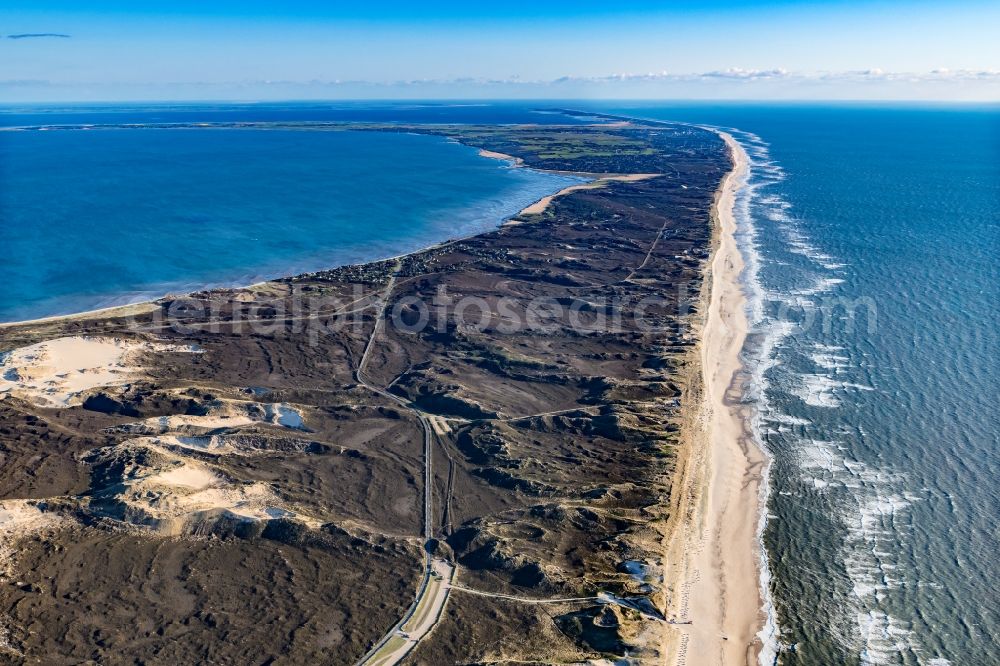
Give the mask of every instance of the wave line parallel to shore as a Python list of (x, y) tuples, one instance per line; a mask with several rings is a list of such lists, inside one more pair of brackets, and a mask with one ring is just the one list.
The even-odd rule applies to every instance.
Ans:
[(713, 209), (716, 240), (715, 252), (706, 272), (706, 306), (697, 360), (700, 365), (700, 377), (696, 377), (685, 427), (686, 450), (679, 469), (677, 514), (681, 517), (668, 551), (667, 585), (671, 592), (667, 616), (690, 624), (673, 627), (667, 651), (675, 664), (742, 666), (756, 663), (765, 652), (761, 632), (768, 621), (764, 609), (765, 591), (761, 587), (760, 531), (768, 458), (753, 438), (747, 413), (741, 404), (742, 349), (748, 332), (747, 301), (741, 281), (744, 262), (737, 240), (736, 199), (748, 179), (749, 159), (743, 148), (728, 134), (720, 132), (733, 158), (733, 167), (721, 184)]

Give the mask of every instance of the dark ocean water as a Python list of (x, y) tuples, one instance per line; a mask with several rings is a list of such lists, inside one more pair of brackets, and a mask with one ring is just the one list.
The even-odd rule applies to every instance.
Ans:
[[(0, 131), (0, 285), (0, 322), (85, 310), (214, 285), (240, 285), (274, 277), (386, 257), (493, 227), (528, 204), (577, 180), (509, 166), (507, 162), (479, 157), (476, 150), (436, 137), (389, 133), (184, 129)], [(51, 110), (40, 114), (8, 114), (11, 125), (59, 114), (60, 122), (108, 122), (107, 110), (92, 117), (78, 111), (70, 118)], [(170, 118), (169, 111), (118, 111), (114, 123), (139, 118)], [(195, 112), (187, 109), (180, 114), (188, 121)], [(281, 116), (272, 109), (263, 116)]]
[(757, 433), (774, 456), (765, 540), (771, 568), (771, 589), (779, 620), (782, 664), (871, 664), (984, 665), (1000, 663), (1000, 533), (1000, 407), (1000, 110), (996, 107), (616, 106), (633, 115), (734, 127), (752, 159), (752, 175), (739, 203), (742, 246), (751, 265), (745, 278), (752, 297), (752, 336), (744, 352), (751, 372), (747, 396), (757, 407)]

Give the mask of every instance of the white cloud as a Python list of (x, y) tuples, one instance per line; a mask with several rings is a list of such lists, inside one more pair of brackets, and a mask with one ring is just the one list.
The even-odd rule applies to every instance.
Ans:
[(918, 99), (998, 101), (1000, 97), (1000, 70), (935, 69), (923, 72), (891, 72), (877, 68), (837, 71), (798, 71), (782, 69), (747, 69), (735, 67), (729, 69), (687, 73), (659, 72), (627, 72), (586, 76), (568, 75), (554, 79), (488, 78), (411, 79), (392, 81), (344, 80), (340, 79), (212, 81), (159, 83), (143, 82), (66, 83), (54, 81), (16, 80), (0, 81), (0, 101), (152, 99), (233, 99), (351, 98), (380, 97), (500, 98), (587, 97), (673, 99), (711, 98), (720, 99)]

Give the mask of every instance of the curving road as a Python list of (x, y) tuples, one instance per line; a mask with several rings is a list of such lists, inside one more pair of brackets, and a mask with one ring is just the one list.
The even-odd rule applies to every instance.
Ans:
[(429, 543), (432, 538), (433, 522), (432, 448), (434, 435), (432, 426), (426, 415), (403, 399), (368, 381), (363, 373), (377, 336), (384, 326), (386, 311), (392, 291), (395, 286), (400, 263), (397, 259), (388, 283), (380, 299), (378, 316), (355, 373), (355, 377), (359, 384), (371, 391), (392, 401), (416, 416), (422, 426), (424, 437), (424, 520), (423, 535), (425, 540), (424, 573), (414, 601), (400, 620), (357, 662), (357, 666), (388, 666), (398, 663), (415, 648), (419, 641), (429, 634), (440, 618), (448, 598), (455, 573), (455, 566), (447, 560), (433, 556), (429, 548)]

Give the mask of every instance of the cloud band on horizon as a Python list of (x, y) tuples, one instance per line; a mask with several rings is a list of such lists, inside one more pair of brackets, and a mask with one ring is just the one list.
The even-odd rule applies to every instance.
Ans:
[(513, 76), (504, 78), (476, 77), (381, 80), (351, 79), (308, 79), (177, 80), (169, 82), (120, 81), (90, 82), (56, 81), (32, 77), (0, 79), (0, 102), (91, 99), (103, 101), (148, 99), (167, 100), (215, 99), (220, 100), (357, 99), (466, 98), (489, 99), (596, 98), (619, 99), (694, 99), (791, 100), (800, 99), (907, 100), (957, 100), (993, 102), (1000, 100), (1000, 70), (937, 69), (926, 71), (886, 71), (878, 69), (819, 71), (734, 68), (687, 73), (661, 72), (578, 75), (532, 79)]
[(47, 38), (57, 38), (66, 39), (71, 38), (71, 35), (62, 33), (21, 33), (17, 34), (6, 35), (6, 39), (19, 40), (24, 39)]

